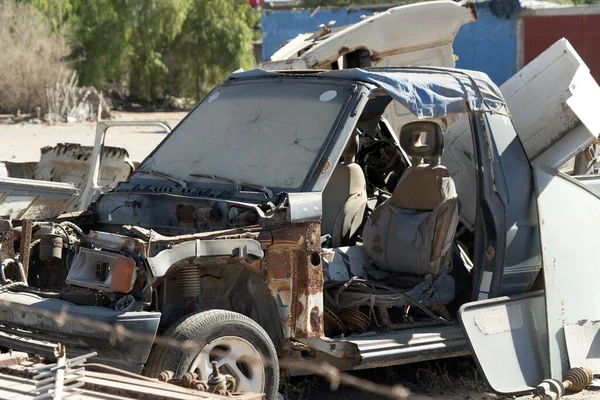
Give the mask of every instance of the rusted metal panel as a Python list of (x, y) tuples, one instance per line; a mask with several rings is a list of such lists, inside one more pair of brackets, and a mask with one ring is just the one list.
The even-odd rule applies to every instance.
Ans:
[[(84, 370), (80, 372), (80, 376), (76, 377), (76, 382), (82, 382), (82, 390), (78, 390), (73, 398), (82, 399), (108, 399), (106, 398), (160, 400), (196, 400), (200, 399), (215, 400), (233, 399), (242, 400), (259, 400), (264, 399), (264, 395), (259, 393), (232, 393), (226, 396), (186, 388), (163, 382), (142, 377), (137, 378), (109, 373), (105, 373)], [(36, 381), (28, 378), (30, 373), (29, 368), (45, 367), (41, 364), (31, 364), (26, 353), (11, 352), (0, 355), (0, 398), (7, 398), (32, 399), (37, 398)], [(75, 392), (70, 392), (71, 397)]]
[(323, 335), (323, 281), (320, 251), (320, 223), (312, 222), (297, 225), (273, 232), (273, 244), (267, 248), (265, 266), (267, 273), (267, 284), (279, 307), (280, 318), (285, 338), (298, 338), (317, 337)]
[(14, 258), (15, 253), (14, 250), (14, 239), (13, 226), (10, 220), (0, 220), (0, 234), (1, 238), (0, 257), (0, 261), (9, 258)]
[(158, 399), (156, 398), (185, 400), (190, 399), (207, 399), (216, 400), (227, 399), (250, 400), (259, 400), (264, 398), (263, 394), (251, 393), (236, 393), (225, 396), (189, 389), (163, 382), (138, 379), (128, 377), (102, 373), (91, 371), (84, 371), (84, 377), (80, 380), (85, 383), (85, 388), (92, 389), (102, 393), (131, 396), (131, 398), (142, 399)]
[(28, 275), (30, 256), (30, 250), (32, 235), (33, 221), (29, 220), (23, 220), (20, 241), (20, 252), (21, 262), (23, 266), (25, 278), (27, 279)]

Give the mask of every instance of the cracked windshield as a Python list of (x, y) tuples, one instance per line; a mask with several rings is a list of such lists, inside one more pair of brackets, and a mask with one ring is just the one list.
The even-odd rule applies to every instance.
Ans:
[(253, 83), (233, 84), (220, 87), (208, 95), (195, 111), (190, 114), (143, 164), (140, 169), (159, 173), (189, 181), (197, 178), (190, 176), (195, 174), (214, 175), (242, 182), (276, 188), (297, 189), (301, 187), (336, 121), (338, 115), (352, 93), (348, 84), (302, 84), (291, 81), (285, 85), (262, 80)]

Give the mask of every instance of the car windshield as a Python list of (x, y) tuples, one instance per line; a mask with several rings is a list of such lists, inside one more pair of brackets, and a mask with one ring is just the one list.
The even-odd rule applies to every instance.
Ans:
[(291, 190), (300, 188), (311, 170), (339, 115), (353, 93), (349, 82), (320, 81), (312, 82), (298, 79), (237, 81), (218, 87), (203, 100), (140, 166), (141, 171), (152, 171), (189, 182), (202, 179), (193, 175), (216, 176), (246, 183)]

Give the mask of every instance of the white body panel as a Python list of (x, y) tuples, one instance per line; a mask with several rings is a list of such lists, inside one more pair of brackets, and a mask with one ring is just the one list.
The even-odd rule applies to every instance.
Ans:
[[(394, 7), (322, 37), (319, 32), (301, 34), (286, 44), (271, 57), (271, 61), (284, 61), (297, 58), (296, 68), (319, 68), (330, 69), (332, 64), (342, 56), (358, 49), (369, 49), (374, 58), (374, 64), (381, 66), (398, 65), (425, 65), (454, 67), (452, 44), (455, 36), (462, 25), (477, 20), (473, 5), (465, 6), (452, 1), (442, 0)], [(279, 63), (267, 64), (263, 68), (274, 70)], [(297, 53), (306, 50), (301, 56)]]
[[(554, 168), (560, 167), (589, 145), (600, 133), (600, 120), (598, 120), (596, 103), (600, 96), (600, 88), (591, 75), (589, 69), (566, 39), (561, 39), (534, 60), (504, 84), (500, 88), (511, 111), (515, 127), (530, 160)], [(461, 221), (470, 228), (474, 227), (476, 206), (476, 189), (472, 139), (466, 118), (462, 118), (449, 128), (445, 135), (446, 144), (442, 162), (447, 166), (455, 181), (461, 204)]]

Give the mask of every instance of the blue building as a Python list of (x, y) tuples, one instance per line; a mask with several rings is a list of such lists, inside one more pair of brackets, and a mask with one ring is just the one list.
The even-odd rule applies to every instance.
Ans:
[[(483, 71), (487, 73), (498, 86), (515, 74), (520, 66), (518, 62), (519, 32), (518, 26), (520, 11), (529, 9), (555, 7), (557, 4), (528, 0), (486, 0), (477, 2), (478, 21), (463, 26), (457, 34), (454, 44), (454, 52), (458, 57), (456, 67)], [(261, 14), (261, 24), (263, 32), (262, 59), (266, 61), (287, 41), (304, 32), (318, 31), (318, 24), (325, 24), (334, 19), (337, 26), (352, 24), (360, 21), (362, 16), (369, 16), (378, 11), (383, 11), (392, 6), (410, 2), (405, 2), (383, 6), (363, 6), (359, 7), (307, 9), (297, 8), (280, 3), (264, 8)]]

